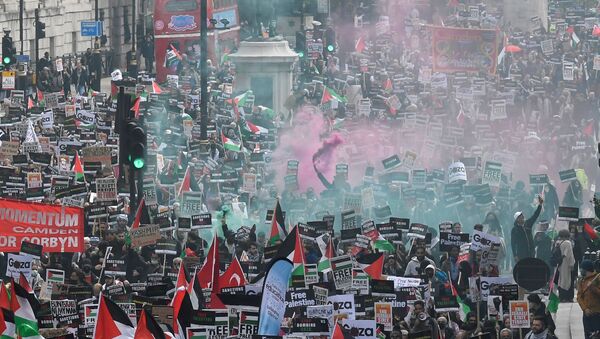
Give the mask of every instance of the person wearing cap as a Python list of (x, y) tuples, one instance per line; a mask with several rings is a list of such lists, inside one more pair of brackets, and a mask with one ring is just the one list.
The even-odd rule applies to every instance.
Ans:
[(538, 205), (532, 217), (526, 220), (523, 212), (519, 211), (514, 214), (514, 226), (511, 232), (511, 241), (512, 251), (515, 262), (525, 258), (534, 257), (535, 255), (535, 248), (532, 231), (533, 226), (540, 215), (543, 203), (543, 198), (538, 195)]
[(439, 328), (440, 328), (440, 338), (445, 339), (453, 339), (457, 336), (456, 335), (453, 329), (449, 326), (448, 325), (448, 320), (444, 317), (439, 317), (437, 320)]
[(583, 312), (583, 322), (585, 338), (588, 339), (593, 332), (600, 330), (600, 275), (594, 271), (594, 265), (592, 261), (587, 259), (582, 261), (580, 268), (581, 277), (577, 285), (577, 301)]

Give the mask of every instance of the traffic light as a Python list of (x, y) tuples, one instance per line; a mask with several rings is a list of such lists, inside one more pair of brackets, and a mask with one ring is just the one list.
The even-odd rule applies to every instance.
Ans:
[(36, 23), (35, 28), (36, 26), (36, 39), (41, 39), (46, 37), (45, 29), (46, 27), (45, 23), (42, 22), (38, 20)]
[(147, 136), (146, 138), (146, 133), (142, 127), (138, 123), (134, 121), (130, 121), (126, 126), (127, 149), (128, 149), (127, 155), (129, 163), (133, 166), (134, 169), (143, 169), (145, 166), (146, 144)]
[(2, 39), (2, 67), (7, 68), (11, 65), (16, 63), (16, 50), (13, 45), (13, 41), (11, 37), (10, 38), (9, 33), (5, 32), (5, 36)]
[(333, 28), (329, 27), (328, 27), (325, 32), (325, 39), (324, 41), (326, 45), (326, 48), (327, 52), (331, 53), (335, 52), (336, 42), (336, 34)]
[(296, 35), (296, 46), (295, 50), (298, 55), (300, 59), (304, 58), (306, 51), (306, 37), (304, 33), (297, 30)]

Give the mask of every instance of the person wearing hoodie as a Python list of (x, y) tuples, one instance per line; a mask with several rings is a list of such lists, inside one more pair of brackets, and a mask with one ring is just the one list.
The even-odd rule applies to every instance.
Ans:
[(538, 205), (532, 217), (526, 220), (523, 213), (519, 211), (514, 214), (514, 225), (511, 232), (511, 240), (512, 252), (515, 262), (515, 263), (522, 259), (536, 256), (535, 255), (535, 248), (532, 231), (533, 226), (540, 215), (543, 203), (543, 198), (538, 195)]
[(404, 273), (404, 276), (411, 277), (419, 277), (423, 274), (426, 267), (431, 264), (435, 267), (435, 263), (430, 259), (426, 257), (426, 251), (424, 247), (420, 246), (415, 249), (415, 255), (409, 262)]

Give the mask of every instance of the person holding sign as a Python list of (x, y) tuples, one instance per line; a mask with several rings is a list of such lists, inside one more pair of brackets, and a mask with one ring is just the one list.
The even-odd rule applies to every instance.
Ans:
[(534, 257), (535, 253), (535, 247), (533, 239), (532, 228), (540, 214), (544, 199), (540, 196), (538, 196), (538, 206), (532, 217), (526, 220), (523, 212), (519, 211), (514, 214), (514, 226), (511, 232), (511, 242), (513, 255), (515, 262), (517, 262), (522, 259), (527, 258)]

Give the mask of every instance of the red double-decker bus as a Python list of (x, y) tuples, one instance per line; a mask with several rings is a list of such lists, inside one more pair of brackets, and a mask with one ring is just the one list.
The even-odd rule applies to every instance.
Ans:
[[(207, 26), (209, 27), (208, 38), (208, 58), (212, 59), (213, 63), (219, 61), (223, 53), (232, 50), (239, 42), (239, 17), (237, 0), (155, 0), (154, 17), (155, 51), (157, 82), (165, 82), (167, 74), (177, 74), (179, 58), (173, 58), (174, 55), (179, 56), (185, 55), (188, 60), (199, 60), (200, 56), (200, 1), (207, 1), (208, 20), (213, 19), (217, 22), (214, 26), (209, 22)], [(227, 27), (222, 23), (223, 18), (228, 22)]]

